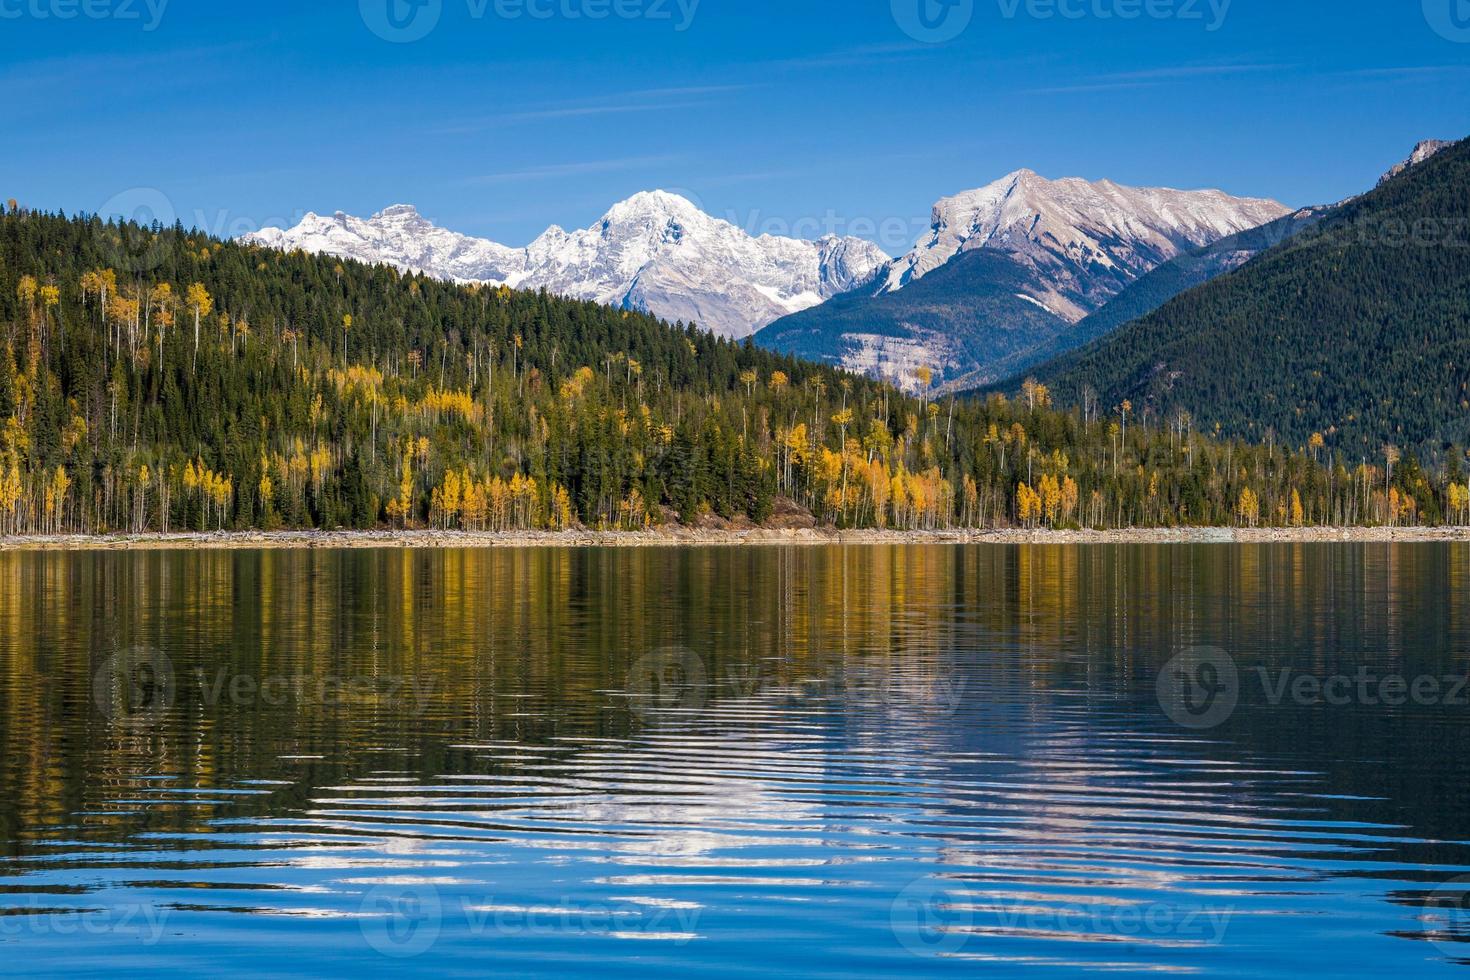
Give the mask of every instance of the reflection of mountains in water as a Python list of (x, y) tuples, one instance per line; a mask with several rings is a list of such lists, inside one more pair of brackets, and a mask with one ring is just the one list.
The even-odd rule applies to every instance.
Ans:
[[(431, 887), (445, 909), (614, 908), (638, 938), (701, 943), (701, 962), (729, 961), (730, 939), (779, 918), (773, 953), (891, 956), (911, 899), (957, 960), (1167, 970), (1279, 946), (1281, 970), (1350, 964), (1356, 942), (1326, 943), (1317, 928), (1348, 904), (1367, 934), (1424, 935), (1414, 903), (1464, 865), (1466, 761), (1453, 751), (1456, 718), (1422, 712), (1293, 710), (1250, 703), (1215, 731), (1180, 730), (1154, 701), (1157, 670), (1180, 647), (1213, 642), (1241, 660), (1324, 668), (1359, 657), (1409, 670), (1442, 663), (1468, 637), (1456, 602), (1468, 567), (1463, 548), (1293, 547), (1270, 548), (887, 548), (0, 556), (0, 732), (6, 740), (3, 828), (16, 873), (0, 878), (0, 906), (129, 904), (189, 911), (188, 927), (221, 932), (252, 918), (352, 920), (376, 888)], [(167, 651), (178, 674), (373, 679), (356, 700), (212, 701), (185, 689), (149, 727), (111, 727), (93, 711), (88, 649), (115, 635)], [(472, 956), (463, 923), (446, 914), (444, 957)], [(1225, 938), (1182, 924), (1225, 910)], [(397, 677), (419, 680), (422, 700), (385, 696)], [(560, 938), (593, 943), (582, 920), (557, 919)], [(1152, 909), (1170, 928), (1140, 933), (1130, 917)], [(557, 936), (518, 937), (526, 949), (554, 956)], [(311, 963), (317, 933), (294, 932), (292, 949)], [(690, 914), (675, 927), (639, 911), (664, 907)]]

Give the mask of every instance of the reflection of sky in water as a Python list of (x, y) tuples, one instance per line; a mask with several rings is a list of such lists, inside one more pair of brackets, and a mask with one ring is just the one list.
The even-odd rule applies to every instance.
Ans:
[[(1462, 672), (1467, 633), (1463, 595), (1470, 548), (887, 548), (787, 550), (0, 555), (0, 735), (4, 735), (0, 944), (36, 973), (67, 967), (184, 973), (206, 968), (385, 973), (401, 969), (554, 974), (772, 971), (807, 974), (1166, 972), (1248, 975), (1451, 970), (1470, 928), (1454, 878), (1468, 872), (1464, 708), (1275, 705), (1251, 690), (1220, 728), (1195, 732), (1173, 725), (1155, 700), (1158, 669), (1176, 650), (1204, 642), (1230, 650), (1243, 666)], [(189, 685), (150, 726), (113, 725), (90, 704), (90, 669), (124, 642), (165, 650), (179, 674), (359, 680), (352, 702), (211, 700)], [(650, 649), (697, 658), (649, 686), (629, 681)]]

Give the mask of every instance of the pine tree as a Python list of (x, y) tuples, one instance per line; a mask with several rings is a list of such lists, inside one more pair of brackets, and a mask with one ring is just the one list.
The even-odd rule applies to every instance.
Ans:
[(16, 412), (16, 375), (13, 354), (10, 346), (0, 347), (0, 425)]

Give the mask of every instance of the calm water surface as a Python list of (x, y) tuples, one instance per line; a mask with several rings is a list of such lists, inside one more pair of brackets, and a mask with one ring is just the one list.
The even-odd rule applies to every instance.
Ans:
[(276, 974), (716, 974), (1061, 976), (1152, 971), (1217, 976), (1464, 974), (1470, 929), (1462, 875), (1470, 875), (1470, 690), (1470, 548), (1459, 546), (1219, 546), (1187, 547), (860, 547), (820, 549), (171, 552), (0, 555), (0, 971), (181, 974), (251, 970)]

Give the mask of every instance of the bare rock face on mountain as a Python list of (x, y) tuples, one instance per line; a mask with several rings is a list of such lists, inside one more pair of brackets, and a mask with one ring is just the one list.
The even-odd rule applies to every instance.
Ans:
[(1453, 144), (1449, 141), (1437, 140), (1425, 140), (1416, 145), (1409, 158), (1390, 169), (1379, 181), (1380, 186), (1407, 171), (1412, 167), (1419, 165)]
[(1023, 169), (979, 189), (944, 198), (934, 206), (931, 232), (889, 267), (876, 284), (776, 322), (756, 336), (762, 345), (887, 378), (912, 389), (925, 377), (940, 385), (961, 378), (982, 378), (1066, 337), (1070, 329), (1157, 267), (1195, 249), (1281, 218), (1289, 209), (1271, 200), (1234, 198), (1222, 192), (1126, 187), (1109, 181), (1049, 180)]
[(1182, 191), (1159, 188), (1130, 188), (1107, 180), (1091, 182), (1076, 178), (1048, 180), (1029, 170), (1019, 170), (987, 186), (942, 199), (934, 207), (931, 234), (893, 264), (884, 283), (887, 291), (900, 289), (970, 250), (981, 248), (1007, 252), (1033, 272), (1035, 282), (1026, 294), (1071, 323), (1091, 313), (1137, 278), (1179, 254), (1282, 217), (1289, 210), (1275, 201), (1237, 198), (1218, 191)]
[(829, 237), (816, 241), (769, 236), (753, 237), (733, 224), (710, 216), (681, 196), (659, 191), (639, 194), (618, 204), (591, 227), (569, 232), (554, 225), (523, 250), (437, 228), (409, 206), (394, 206), (366, 220), (339, 213), (329, 218), (310, 214), (292, 230), (269, 228), (244, 239), (269, 247), (338, 255), (463, 282), (483, 282), (532, 289), (544, 288), (557, 294), (655, 314), (671, 321), (691, 322), (722, 336), (741, 338), (780, 318), (872, 281), (890, 259), (872, 243), (858, 239)]

